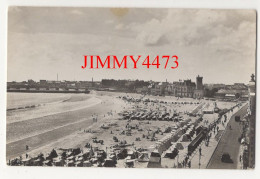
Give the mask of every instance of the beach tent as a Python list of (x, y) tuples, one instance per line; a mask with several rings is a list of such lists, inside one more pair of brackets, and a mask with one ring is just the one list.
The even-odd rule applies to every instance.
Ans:
[(190, 135), (186, 134), (184, 134), (182, 138), (182, 142), (187, 142), (191, 140), (191, 139)]
[(98, 159), (96, 158), (92, 158), (90, 159), (91, 163), (97, 163), (98, 161)]
[(113, 160), (109, 158), (105, 159), (105, 160), (103, 164), (103, 167), (116, 167), (116, 162)]
[(83, 157), (81, 156), (79, 157), (78, 158), (77, 156), (76, 161), (82, 161), (83, 159)]
[(55, 149), (53, 149), (49, 155), (49, 156), (46, 157), (47, 160), (49, 160), (57, 157), (58, 155)]
[(167, 150), (164, 157), (167, 158), (173, 158), (173, 154), (171, 150)]
[(77, 148), (72, 150), (73, 155), (77, 155), (81, 153), (81, 152), (80, 148)]
[(69, 157), (73, 155), (72, 151), (68, 151), (70, 152), (66, 152), (68, 153), (65, 155)]
[(131, 159), (135, 159), (135, 152), (132, 150), (128, 150), (127, 152), (127, 156), (131, 158)]
[(158, 150), (154, 150), (151, 154), (150, 156), (149, 163), (161, 163), (161, 156)]
[(183, 150), (184, 148), (182, 144), (178, 142), (175, 146), (178, 150)]
[(116, 154), (117, 156), (117, 158), (122, 159), (126, 158), (127, 156), (127, 149), (122, 149)]
[(142, 152), (138, 157), (138, 162), (148, 162), (149, 161), (149, 157), (147, 152)]
[(108, 157), (109, 158), (113, 160), (114, 161), (118, 160), (116, 159), (116, 155), (113, 153), (111, 154), (109, 154)]
[(73, 160), (69, 160), (67, 163), (68, 167), (76, 166), (75, 165)]
[(70, 160), (74, 160), (75, 156), (71, 156), (66, 159)]
[(148, 163), (147, 168), (162, 168), (161, 163), (161, 159), (160, 158), (156, 158), (156, 160), (153, 159), (152, 161), (150, 157), (150, 159)]
[(37, 158), (39, 159), (33, 161), (33, 166), (42, 166), (43, 163), (41, 159)]
[(47, 160), (42, 163), (46, 166), (52, 166), (52, 162), (49, 160)]
[(64, 166), (65, 162), (61, 157), (62, 156), (57, 156), (59, 157), (53, 158), (53, 164), (56, 166)]
[(83, 163), (83, 167), (91, 167), (93, 165), (89, 162), (91, 161), (84, 161)]
[(124, 164), (125, 164), (125, 167), (129, 168), (133, 168), (134, 166), (134, 160), (126, 160)]
[(83, 165), (82, 161), (77, 161), (76, 163), (75, 161), (75, 166), (78, 167), (83, 167)]
[(20, 162), (22, 162), (24, 166), (29, 166), (30, 165), (31, 157), (30, 159), (29, 157), (24, 159)]

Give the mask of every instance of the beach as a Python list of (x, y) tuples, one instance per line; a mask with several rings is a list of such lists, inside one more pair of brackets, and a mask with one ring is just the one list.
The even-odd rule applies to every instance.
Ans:
[[(46, 156), (52, 150), (80, 148), (83, 150), (86, 144), (90, 144), (92, 147), (111, 153), (113, 148), (119, 144), (114, 139), (125, 142), (128, 149), (133, 150), (143, 149), (152, 151), (159, 141), (164, 140), (165, 136), (169, 135), (169, 131), (186, 130), (191, 127), (195, 129), (198, 125), (207, 126), (218, 119), (218, 114), (204, 114), (204, 120), (198, 124), (198, 117), (188, 115), (193, 111), (197, 113), (202, 110), (208, 110), (213, 109), (215, 102), (203, 99), (200, 100), (187, 98), (178, 98), (170, 96), (145, 96), (138, 94), (131, 93), (131, 94), (112, 92), (93, 91), (89, 94), (76, 94), (58, 95), (57, 97), (41, 100), (37, 99), (42, 103), (34, 108), (29, 108), (7, 111), (7, 160), (27, 154), (31, 157), (37, 156), (41, 153)], [(123, 120), (122, 113), (129, 113), (142, 110), (149, 112), (156, 111), (174, 113), (178, 113), (181, 123), (168, 120)], [(184, 140), (182, 135), (177, 141), (185, 148), (178, 155), (178, 159), (162, 158), (161, 166), (165, 168), (171, 168), (178, 165), (177, 159), (182, 160), (186, 157), (188, 147), (190, 142)], [(218, 101), (218, 107), (222, 109), (228, 109), (234, 106), (235, 102), (224, 102)], [(135, 162), (135, 167), (140, 168), (147, 167), (147, 162), (143, 163)], [(208, 148), (209, 153), (216, 147), (217, 143), (215, 140), (211, 140), (212, 148)], [(125, 167), (124, 160), (118, 160), (116, 167)], [(211, 154), (209, 154), (202, 166), (205, 168), (209, 159)], [(103, 144), (99, 143), (95, 143), (93, 139), (104, 140)], [(129, 125), (133, 128), (128, 136), (125, 132), (129, 131)], [(30, 105), (34, 103), (33, 99), (31, 103), (28, 101), (22, 105)], [(165, 155), (167, 151), (164, 150), (160, 155)], [(133, 100), (140, 100), (140, 102), (130, 102)], [(151, 100), (155, 102), (145, 102)], [(28, 150), (25, 149), (28, 145)], [(155, 131), (162, 131), (158, 133)], [(197, 160), (195, 156), (194, 160)]]
[[(36, 109), (39, 111), (35, 113), (37, 114), (31, 112), (31, 110), (18, 111), (15, 121), (11, 118), (7, 111), (7, 159), (9, 158), (16, 157), (25, 153), (26, 152), (31, 152), (39, 148), (63, 138), (73, 134), (81, 129), (90, 127), (93, 123), (93, 115), (97, 114), (100, 119), (109, 112), (119, 110), (122, 106), (121, 102), (116, 102), (113, 94), (105, 96), (101, 94), (91, 94), (83, 94), (85, 96), (80, 98), (78, 97), (82, 94), (72, 95), (70, 99), (63, 102), (59, 102), (56, 104), (52, 103), (49, 107), (47, 104), (42, 106), (41, 105), (42, 109)], [(30, 146), (30, 151), (25, 151), (25, 145)], [(60, 111), (54, 110), (53, 105), (57, 106)], [(24, 116), (28, 115), (30, 119), (25, 119)], [(66, 103), (77, 103), (75, 104), (68, 104)], [(15, 111), (10, 111), (13, 113)], [(70, 105), (71, 107), (67, 107)]]

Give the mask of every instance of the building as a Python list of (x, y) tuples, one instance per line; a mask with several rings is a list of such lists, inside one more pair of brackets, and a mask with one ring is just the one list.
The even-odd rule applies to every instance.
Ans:
[(204, 90), (203, 81), (203, 77), (200, 77), (199, 74), (196, 78), (196, 89), (194, 91), (193, 98), (197, 98), (199, 99), (204, 97)]
[(154, 90), (156, 95), (164, 96), (165, 95), (166, 83), (162, 82), (155, 84), (155, 90)]
[(248, 111), (248, 117), (247, 117), (249, 124), (249, 133), (248, 138), (249, 136), (248, 153), (248, 159), (246, 163), (246, 167), (250, 168), (254, 168), (255, 166), (255, 138), (256, 134), (255, 130), (256, 124), (255, 126), (256, 120), (256, 89), (254, 76), (252, 73), (251, 80), (248, 85), (249, 102)]
[(175, 96), (174, 91), (174, 84), (168, 84), (166, 87), (165, 91), (165, 95), (174, 96)]
[(242, 89), (220, 89), (220, 91), (219, 89), (217, 93), (216, 91), (215, 97), (219, 99), (228, 99), (233, 100), (238, 99), (243, 100), (244, 98), (248, 98), (248, 90)]
[(192, 98), (194, 93), (195, 87), (196, 89), (196, 84), (189, 79), (190, 80), (184, 80), (182, 83), (181, 81), (175, 85), (173, 93), (174, 93), (176, 97), (188, 97)]
[(136, 91), (136, 93), (143, 94), (147, 94), (148, 92), (148, 86), (142, 86), (144, 87), (140, 87), (135, 89)]
[(204, 88), (202, 80), (203, 78), (199, 76), (197, 78), (196, 84), (189, 79), (187, 80), (182, 81), (180, 80), (172, 83), (166, 82), (168, 81), (154, 84), (151, 89), (151, 94), (154, 95), (162, 95), (162, 96), (166, 95), (178, 97), (198, 98), (203, 98), (204, 96)]

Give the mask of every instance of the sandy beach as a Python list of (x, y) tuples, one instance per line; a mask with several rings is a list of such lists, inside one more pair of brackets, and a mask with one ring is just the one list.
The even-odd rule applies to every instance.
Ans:
[[(105, 96), (101, 94), (90, 94), (86, 100), (80, 100), (84, 105), (76, 107), (73, 111), (70, 107), (69, 110), (52, 114), (52, 109), (49, 110), (49, 114), (42, 113), (42, 117), (38, 117), (26, 120), (22, 120), (17, 122), (7, 123), (7, 159), (11, 157), (15, 157), (25, 153), (25, 145), (30, 146), (30, 152), (38, 148), (55, 141), (60, 140), (65, 137), (68, 137), (81, 129), (90, 127), (93, 123), (93, 115), (98, 114), (98, 118), (104, 117), (107, 113), (112, 111), (119, 110), (123, 107), (121, 102), (115, 100), (114, 94)], [(94, 97), (95, 101), (91, 101)], [(7, 116), (7, 122), (9, 119), (7, 114)], [(49, 151), (47, 147), (45, 151)], [(70, 103), (67, 100), (66, 103)]]
[[(61, 102), (52, 102), (51, 105), (43, 105), (41, 109), (36, 108), (36, 112), (32, 114), (32, 110), (26, 111), (18, 111), (19, 115), (23, 117), (27, 115), (36, 118), (24, 119), (17, 118), (15, 122), (11, 115), (6, 119), (12, 121), (7, 123), (7, 160), (22, 155), (28, 154), (32, 157), (42, 153), (46, 156), (53, 149), (58, 150), (61, 148), (66, 149), (79, 147), (83, 149), (87, 143), (109, 153), (115, 144), (114, 137), (121, 141), (126, 141), (129, 149), (135, 150), (139, 148), (148, 149), (154, 146), (155, 142), (165, 137), (164, 132), (154, 135), (156, 141), (153, 141), (151, 136), (155, 130), (165, 131), (169, 128), (174, 129), (180, 128), (179, 124), (173, 121), (142, 121), (134, 120), (130, 122), (126, 120), (122, 120), (122, 116), (120, 114), (124, 111), (134, 111), (137, 109), (147, 109), (153, 111), (167, 111), (171, 112), (173, 110), (181, 115), (184, 121), (188, 119), (193, 123), (198, 119), (187, 114), (200, 106), (205, 108), (212, 108), (214, 101), (204, 100), (196, 100), (188, 98), (179, 98), (167, 96), (143, 96), (139, 94), (133, 94), (91, 91), (91, 94), (82, 96), (72, 96)], [(119, 98), (121, 96), (127, 96), (133, 98), (140, 98), (144, 101), (148, 99), (156, 100), (161, 103), (156, 104), (143, 102), (139, 103), (131, 103)], [(167, 158), (162, 158), (162, 166), (166, 168), (174, 166), (178, 162)], [(222, 109), (231, 107), (235, 104), (232, 102), (222, 102), (218, 101), (218, 107)], [(190, 142), (181, 142), (185, 150), (181, 151), (178, 158), (185, 158), (187, 149)], [(126, 130), (129, 124), (132, 126), (139, 126), (138, 130), (132, 130), (130, 135), (125, 135), (121, 133)], [(204, 119), (211, 123), (219, 117), (215, 114), (206, 114)], [(94, 143), (92, 139), (94, 137), (104, 141), (104, 145)], [(135, 167), (147, 167), (147, 162), (143, 163), (137, 162)], [(124, 160), (118, 160), (117, 167), (124, 167)], [(59, 112), (53, 113), (54, 109), (49, 107), (55, 104)], [(24, 147), (27, 145), (29, 146), (29, 151)], [(98, 121), (93, 121), (94, 117)], [(206, 125), (202, 121), (201, 125)], [(72, 108), (67, 107), (71, 104)]]

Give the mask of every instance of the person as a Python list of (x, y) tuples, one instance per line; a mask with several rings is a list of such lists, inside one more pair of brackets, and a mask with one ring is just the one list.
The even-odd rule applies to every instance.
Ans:
[(189, 159), (187, 155), (185, 158), (185, 163), (187, 163), (188, 159)]
[(191, 168), (191, 160), (189, 160), (188, 165), (189, 168)]
[(202, 150), (200, 146), (199, 150), (199, 154), (201, 157), (202, 153)]
[(26, 150), (29, 150), (29, 146), (27, 144), (26, 146)]

